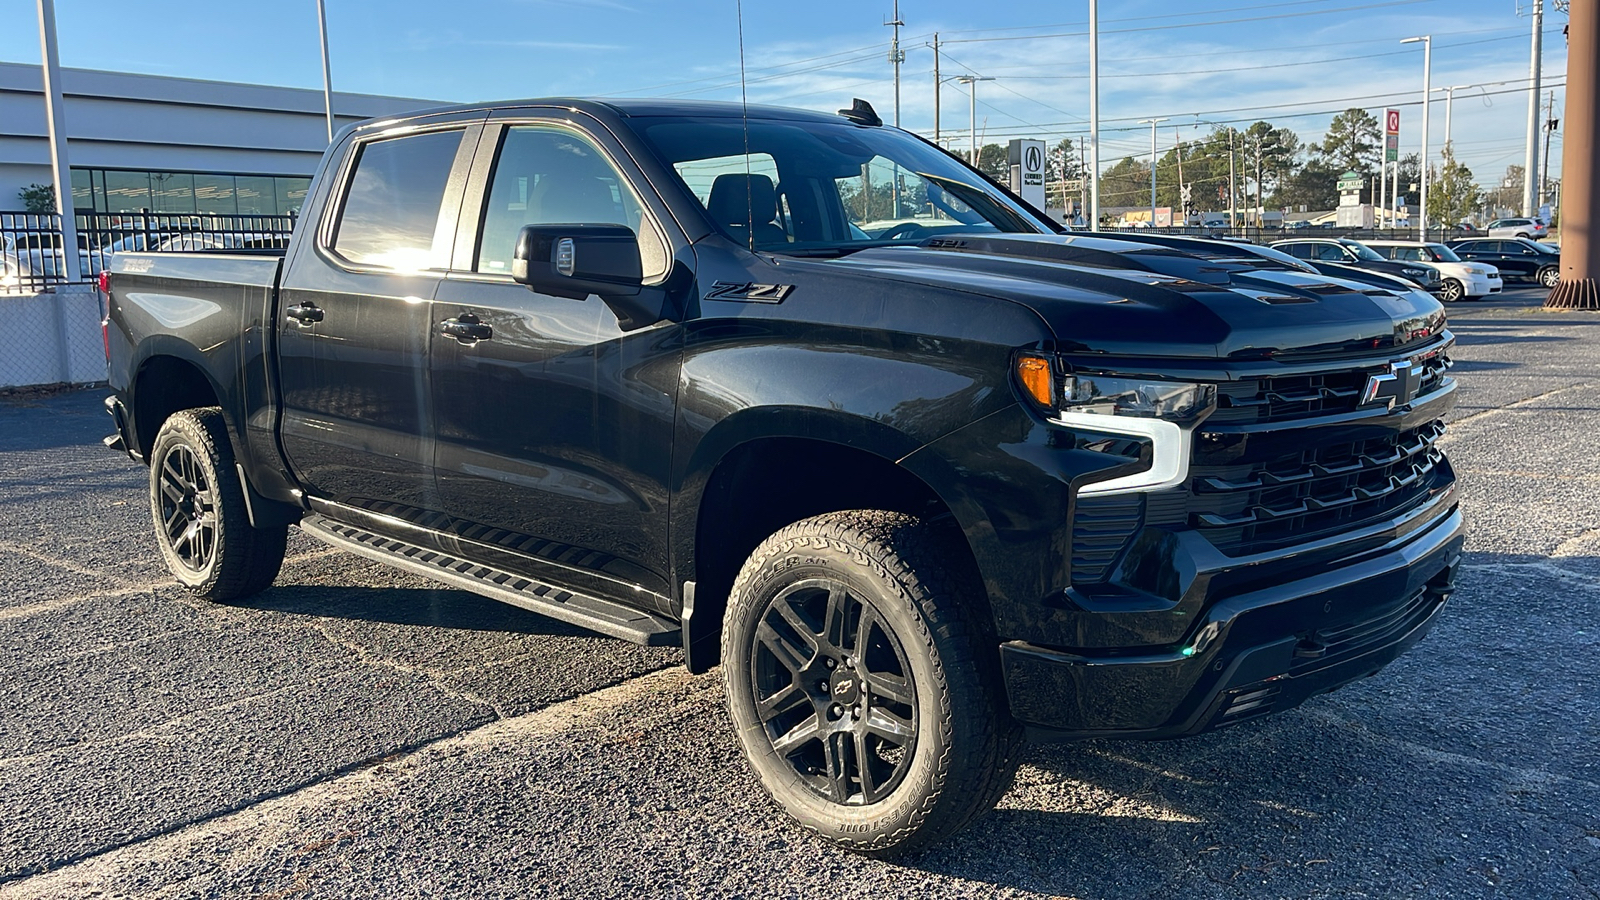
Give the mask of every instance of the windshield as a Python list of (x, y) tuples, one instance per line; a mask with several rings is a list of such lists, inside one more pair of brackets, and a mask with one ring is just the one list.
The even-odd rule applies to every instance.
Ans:
[(1386, 257), (1380, 255), (1365, 245), (1355, 241), (1342, 242), (1345, 247), (1355, 254), (1360, 259), (1374, 261), (1385, 261)]
[(753, 249), (790, 253), (841, 253), (873, 246), (917, 243), (936, 234), (1053, 233), (1051, 229), (982, 178), (925, 142), (893, 128), (857, 126), (846, 122), (753, 119), (748, 122), (727, 118), (642, 117), (635, 120), (640, 135), (675, 172), (726, 235)]
[(1425, 247), (1431, 254), (1434, 261), (1447, 262), (1462, 262), (1461, 258), (1450, 248), (1446, 245), (1434, 243), (1428, 243)]

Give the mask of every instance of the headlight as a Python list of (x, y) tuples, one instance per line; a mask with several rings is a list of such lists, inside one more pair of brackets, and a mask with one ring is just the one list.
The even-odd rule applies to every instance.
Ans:
[(1428, 270), (1412, 268), (1406, 268), (1401, 271), (1405, 276), (1413, 280), (1420, 281), (1427, 281)]
[(1097, 415), (1113, 415), (1163, 419), (1178, 422), (1191, 422), (1214, 407), (1216, 402), (1216, 385), (1092, 375), (1070, 375), (1062, 379), (1062, 410)]
[(1081, 495), (1159, 490), (1183, 484), (1186, 480), (1194, 427), (1217, 406), (1216, 385), (1145, 378), (1078, 373), (1057, 375), (1049, 358), (1027, 355), (1018, 357), (1016, 374), (1023, 393), (1057, 425), (1082, 432), (1130, 436), (1147, 440), (1151, 447), (1151, 466), (1145, 471), (1083, 486)]

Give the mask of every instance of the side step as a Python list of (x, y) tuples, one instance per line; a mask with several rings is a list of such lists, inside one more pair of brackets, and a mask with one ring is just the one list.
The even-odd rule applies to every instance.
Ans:
[(467, 590), (581, 627), (646, 646), (681, 646), (680, 626), (668, 619), (606, 600), (574, 593), (527, 577), (452, 556), (315, 515), (309, 515), (299, 524), (303, 531), (332, 546), (456, 587)]

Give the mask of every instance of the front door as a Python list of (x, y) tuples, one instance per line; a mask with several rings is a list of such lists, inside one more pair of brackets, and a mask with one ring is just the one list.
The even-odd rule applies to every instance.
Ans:
[(639, 233), (647, 281), (666, 277), (668, 254), (663, 230), (646, 211), (633, 187), (598, 140), (568, 125), (530, 122), (487, 127), (463, 208), (462, 236), (474, 246), (456, 249), (456, 269), (435, 294), (432, 375), (437, 434), (435, 461), (439, 489), (457, 535), (498, 551), (495, 559), (535, 577), (668, 613), (667, 505), (675, 395), (681, 356), (678, 326), (669, 321), (627, 333), (598, 296), (579, 301), (535, 293), (510, 279), (512, 249), (522, 225), (540, 223), (624, 224)]
[(280, 297), (280, 381), (283, 392), (282, 442), (295, 476), (314, 497), (417, 520), (440, 508), (433, 477), (428, 361), (433, 295), (448, 265), (461, 191), (449, 189), (452, 171), (466, 172), (478, 127), (448, 122), (421, 132), (357, 139), (327, 196), (324, 218), (302, 244), (287, 270)]

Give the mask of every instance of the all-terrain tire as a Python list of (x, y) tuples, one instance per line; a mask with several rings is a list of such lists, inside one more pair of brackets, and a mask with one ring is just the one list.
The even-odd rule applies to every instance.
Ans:
[[(842, 847), (876, 857), (903, 854), (937, 843), (991, 808), (1011, 786), (1023, 733), (1006, 710), (992, 623), (980, 602), (982, 587), (954, 530), (901, 513), (859, 509), (823, 515), (787, 526), (763, 542), (744, 564), (733, 586), (723, 634), (722, 659), (730, 713), (744, 750), (765, 789), (801, 826)], [(807, 713), (820, 727), (867, 728), (884, 719), (880, 709), (912, 713), (890, 716), (914, 736), (897, 748), (871, 750), (870, 737), (834, 752), (829, 735), (793, 745), (788, 738), (804, 731)], [(816, 687), (792, 712), (801, 725), (774, 727), (770, 712), (780, 693)], [(913, 702), (901, 704), (895, 696), (904, 685), (879, 694), (876, 683), (902, 684), (886, 671), (901, 667)], [(788, 668), (775, 668), (772, 639), (782, 631)], [(827, 706), (845, 692), (866, 711), (853, 721), (846, 704)], [(838, 602), (843, 647), (830, 644), (836, 597)], [(834, 778), (854, 760), (858, 779)], [(807, 759), (821, 760), (827, 772), (803, 768)], [(858, 674), (859, 697), (841, 676)], [(806, 618), (805, 609), (824, 609), (820, 618)], [(793, 686), (769, 690), (793, 674)], [(867, 781), (881, 782), (876, 797)]]
[(287, 527), (252, 528), (221, 409), (210, 407), (176, 412), (163, 423), (151, 448), (149, 493), (155, 533), (166, 565), (175, 578), (199, 597), (216, 602), (225, 602), (253, 595), (269, 587), (280, 570), (285, 551)]

